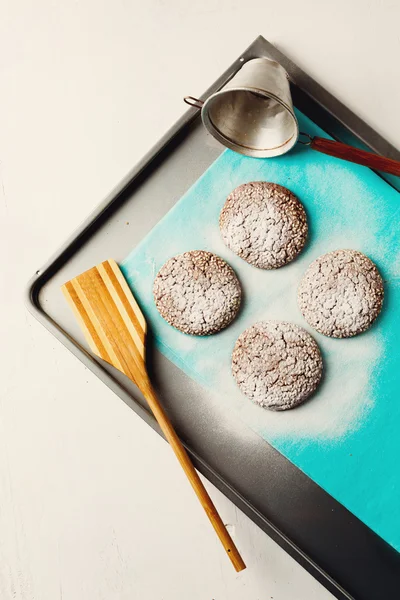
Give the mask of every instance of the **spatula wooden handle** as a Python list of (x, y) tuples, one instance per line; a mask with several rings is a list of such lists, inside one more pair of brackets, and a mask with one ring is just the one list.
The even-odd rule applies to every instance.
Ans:
[(236, 571), (238, 572), (246, 568), (246, 566), (225, 526), (204, 486), (187, 453), (176, 433), (170, 421), (158, 399), (156, 394), (149, 380), (142, 382), (141, 389), (153, 413), (165, 436), (172, 448), (186, 475), (218, 536)]
[(386, 158), (376, 154), (353, 147), (343, 143), (318, 137), (313, 137), (309, 146), (313, 149), (326, 154), (351, 162), (366, 166), (376, 170), (400, 176), (400, 162), (392, 159)]

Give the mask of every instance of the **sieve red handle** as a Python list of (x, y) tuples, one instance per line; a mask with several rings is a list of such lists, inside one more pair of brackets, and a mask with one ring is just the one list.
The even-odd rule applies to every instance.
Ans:
[(311, 139), (310, 146), (314, 150), (351, 162), (366, 166), (378, 171), (389, 173), (395, 175), (400, 176), (400, 162), (392, 159), (386, 158), (376, 154), (356, 148), (346, 144), (319, 137), (315, 137)]

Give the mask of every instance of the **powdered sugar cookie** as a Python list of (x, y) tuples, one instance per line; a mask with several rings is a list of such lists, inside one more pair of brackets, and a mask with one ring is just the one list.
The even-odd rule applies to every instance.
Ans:
[(305, 245), (308, 230), (306, 214), (303, 206), (294, 194), (284, 187), (277, 184), (259, 181), (240, 185), (229, 195), (221, 211), (219, 222), (221, 232), (224, 243), (235, 253), (250, 264), (263, 269), (275, 269), (288, 263), (296, 257)]
[(154, 281), (153, 292), (157, 308), (162, 317), (172, 326), (187, 334), (200, 335), (207, 335), (215, 333), (226, 327), (235, 317), (238, 313), (241, 301), (241, 289), (240, 284), (233, 270), (224, 260), (212, 253), (200, 250), (196, 250), (183, 253), (168, 260), (158, 273)]
[(291, 409), (305, 401), (316, 389), (321, 379), (323, 367), (321, 355), (316, 341), (302, 328), (292, 323), (275, 321), (263, 321), (255, 324), (244, 331), (239, 337), (235, 345), (232, 357), (232, 373), (241, 391), (254, 402), (264, 408), (277, 411)]
[(375, 264), (366, 256), (360, 252), (353, 250), (337, 250), (326, 254), (318, 258), (309, 266), (302, 279), (298, 291), (298, 301), (301, 312), (308, 323), (319, 332), (330, 337), (342, 338), (350, 337), (365, 331), (370, 327), (381, 311), (384, 294), (383, 281)]

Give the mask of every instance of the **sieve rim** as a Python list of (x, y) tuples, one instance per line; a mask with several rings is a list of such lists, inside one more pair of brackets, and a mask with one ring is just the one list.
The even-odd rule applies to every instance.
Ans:
[[(273, 93), (262, 89), (250, 86), (238, 86), (227, 89), (222, 89), (214, 93), (205, 101), (201, 111), (201, 117), (205, 127), (213, 137), (227, 147), (237, 152), (254, 157), (265, 158), (283, 155), (291, 150), (296, 143), (299, 137), (299, 125), (294, 112), (285, 102)], [(209, 113), (209, 107), (217, 97), (233, 92), (241, 92), (239, 91), (252, 92), (264, 97), (274, 100), (284, 108), (292, 118), (294, 126), (294, 133), (278, 146), (270, 148), (262, 148), (254, 146), (247, 146), (227, 137), (213, 122)]]

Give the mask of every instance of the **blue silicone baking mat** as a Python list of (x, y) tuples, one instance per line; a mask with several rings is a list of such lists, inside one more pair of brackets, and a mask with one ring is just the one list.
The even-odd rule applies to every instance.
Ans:
[[(399, 515), (400, 489), (400, 344), (400, 242), (397, 222), (400, 211), (400, 194), (372, 171), (316, 152), (299, 145), (291, 153), (272, 159), (251, 159), (226, 150), (122, 263), (122, 269), (149, 322), (159, 350), (193, 379), (217, 392), (219, 404), (227, 411), (236, 411), (243, 421), (388, 542), (400, 551), (400, 520)], [(288, 320), (301, 325), (315, 337), (323, 353), (326, 376), (322, 385), (310, 401), (291, 411), (276, 413), (265, 410), (253, 404), (237, 390), (230, 371), (230, 358), (236, 339), (245, 328), (262, 319)], [(283, 268), (265, 272), (247, 264), (225, 247), (219, 234), (218, 217), (227, 196), (238, 184), (257, 180), (271, 181), (289, 187), (300, 199), (307, 210), (310, 232), (306, 248), (296, 260)], [(368, 332), (350, 339), (331, 339), (314, 332), (303, 319), (296, 302), (297, 285), (307, 266), (320, 254), (339, 248), (351, 248), (364, 252), (378, 265), (385, 282), (385, 299), (382, 314)], [(158, 314), (152, 296), (153, 280), (158, 270), (170, 256), (194, 249), (204, 249), (217, 253), (231, 264), (240, 279), (245, 297), (244, 305), (237, 319), (224, 331), (216, 335), (202, 338), (185, 335), (173, 329)], [(313, 135), (329, 136), (305, 116), (297, 112), (301, 129)]]

